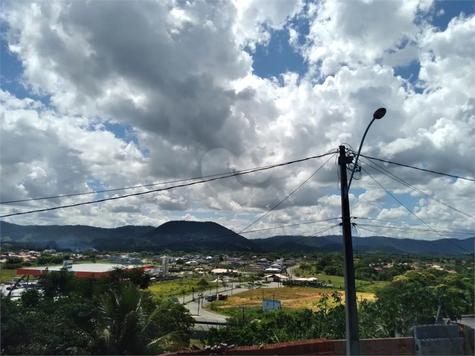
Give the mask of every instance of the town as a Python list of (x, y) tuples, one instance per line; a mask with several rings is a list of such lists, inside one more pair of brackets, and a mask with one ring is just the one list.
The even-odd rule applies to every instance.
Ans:
[(26, 1), (4, 0), (0, 9), (0, 80), (0, 355), (474, 355), (475, 349), (475, 5), (474, 1), (398, 0), (218, 0)]
[[(145, 290), (160, 300), (168, 300), (184, 307), (182, 312), (191, 316), (186, 339), (171, 349), (194, 348), (203, 349), (208, 345), (231, 344), (236, 343), (242, 345), (243, 340), (231, 333), (234, 329), (243, 331), (255, 320), (266, 320), (275, 311), (296, 315), (308, 309), (316, 313), (325, 305), (336, 307), (343, 296), (342, 256), (338, 253), (290, 254), (243, 254), (237, 253), (201, 254), (180, 253), (152, 254), (147, 252), (109, 253), (94, 251), (57, 251), (49, 248), (41, 251), (13, 249), (8, 252), (2, 251), (2, 294), (12, 301), (25, 299), (25, 291), (34, 290), (41, 297), (51, 293), (45, 283), (52, 274), (67, 273), (77, 279), (100, 280), (118, 271), (140, 271), (146, 278)], [(441, 256), (362, 254), (355, 257), (355, 269), (358, 303), (366, 308), (374, 303), (377, 295), (379, 302), (384, 301), (385, 290), (391, 290), (395, 284), (405, 283), (409, 286), (420, 278), (434, 278), (424, 289), (436, 284), (454, 287), (464, 285), (457, 293), (473, 292), (473, 279), (467, 278), (473, 274), (474, 263), (471, 256)], [(458, 313), (440, 316), (473, 331), (473, 317), (467, 316), (474, 303), (466, 300), (469, 304), (461, 304)], [(410, 329), (397, 329), (390, 336), (410, 334)], [(343, 338), (343, 334), (335, 333), (332, 338)], [(430, 313), (437, 314), (437, 302)], [(259, 342), (271, 342), (265, 336)], [(291, 340), (293, 334), (289, 332), (287, 340)], [(407, 348), (407, 338), (403, 343)]]

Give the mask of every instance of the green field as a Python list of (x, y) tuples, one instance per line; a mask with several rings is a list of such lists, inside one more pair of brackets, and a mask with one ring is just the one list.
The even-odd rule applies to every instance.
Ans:
[[(317, 277), (318, 281), (324, 284), (329, 284), (333, 285), (336, 289), (344, 289), (344, 277), (341, 276), (327, 275), (323, 273), (317, 273), (313, 270), (302, 270), (298, 268), (294, 270), (294, 273), (299, 273), (301, 277)], [(357, 291), (364, 292), (374, 293), (377, 288), (387, 285), (390, 282), (384, 281), (368, 281), (356, 279), (355, 282)]]
[[(265, 288), (249, 290), (229, 297), (227, 301), (216, 301), (204, 307), (205, 309), (212, 310), (227, 315), (236, 315), (240, 306), (250, 310), (260, 310), (262, 305), (263, 298), (280, 300), (282, 304), (282, 309), (287, 310), (309, 309), (314, 310), (318, 310), (318, 302), (323, 296), (332, 294), (334, 290), (326, 288), (296, 287), (285, 287), (283, 288)], [(357, 297), (358, 301), (367, 300), (374, 300), (374, 294), (367, 292), (357, 292)], [(343, 291), (338, 291), (344, 303), (345, 296)], [(331, 307), (332, 302), (328, 303)]]
[(16, 275), (16, 269), (1, 269), (1, 283), (7, 283), (11, 282)]
[[(160, 298), (175, 296), (177, 297), (180, 296), (192, 294), (193, 288), (195, 293), (199, 292), (198, 282), (199, 282), (201, 278), (182, 278), (178, 279), (169, 281), (162, 281), (154, 283), (148, 288), (148, 291), (152, 292), (153, 295)], [(215, 284), (210, 284), (211, 288), (215, 288)], [(209, 291), (209, 287), (205, 292)]]

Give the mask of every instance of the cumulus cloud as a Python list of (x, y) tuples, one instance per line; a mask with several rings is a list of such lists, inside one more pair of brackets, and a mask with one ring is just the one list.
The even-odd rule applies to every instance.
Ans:
[[(84, 2), (80, 1), (8, 2), (2, 12), (8, 49), (22, 64), (21, 82), (32, 98), (19, 99), (12, 92), (0, 91), (2, 104), (1, 137), (2, 201), (128, 186), (144, 192), (143, 184), (224, 172), (272, 164), (334, 150), (341, 143), (350, 143), (355, 150), (375, 108), (388, 107), (386, 119), (373, 125), (365, 143), (365, 153), (410, 164), (474, 177), (475, 77), (473, 66), (475, 16), (454, 17), (443, 32), (432, 23), (433, 1), (324, 1), (305, 3), (301, 1), (156, 1)], [(324, 162), (326, 158), (255, 174), (157, 194), (145, 195), (120, 201), (10, 219), (19, 223), (84, 223), (105, 226), (161, 223), (181, 212), (186, 220), (201, 216), (240, 230), (288, 195)], [(261, 228), (292, 222), (333, 218), (341, 215), (335, 162), (333, 158), (319, 173), (281, 206), (255, 226)], [(290, 44), (297, 49), (297, 39), (306, 38), (298, 50), (310, 68), (303, 74), (287, 72), (271, 79), (261, 78), (253, 70), (254, 48), (267, 45), (274, 34), (288, 32)], [(473, 215), (473, 184), (440, 178), (391, 166), (391, 172), (430, 194)], [(371, 178), (363, 173), (362, 179), (352, 184), (359, 191), (351, 197), (353, 215), (399, 220), (410, 219)], [(419, 206), (417, 193), (367, 167), (382, 185), (399, 195), (422, 218), (448, 227), (473, 228), (473, 224), (450, 209), (430, 200)], [(3, 213), (89, 199), (96, 195), (1, 206)], [(398, 75), (397, 69), (418, 61), (421, 71), (411, 73), (412, 79)], [(309, 34), (299, 34), (295, 19), (309, 23)], [(114, 132), (114, 125), (130, 128), (130, 138)], [(311, 232), (299, 227), (295, 232)]]

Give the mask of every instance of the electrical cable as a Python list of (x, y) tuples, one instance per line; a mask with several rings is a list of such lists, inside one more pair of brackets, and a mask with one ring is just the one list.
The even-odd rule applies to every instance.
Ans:
[(358, 223), (358, 225), (363, 226), (368, 226), (392, 229), (398, 230), (413, 231), (437, 231), (443, 233), (448, 233), (462, 235), (470, 235), (470, 236), (474, 235), (474, 232), (456, 232), (444, 230), (437, 229), (432, 230), (426, 229), (408, 228), (391, 226), (383, 225), (378, 225), (364, 224)]
[(418, 188), (413, 186), (402, 179), (398, 177), (394, 174), (388, 171), (376, 163), (371, 161), (371, 163), (375, 165), (381, 169), (377, 169), (366, 161), (362, 161), (366, 164), (373, 169), (381, 173), (413, 190), (424, 196), (437, 202), (449, 208), (470, 218), (473, 219), (475, 218), (469, 214), (454, 207), (425, 192)]
[[(232, 173), (238, 173), (239, 175), (248, 174), (243, 172), (258, 169), (274, 168), (275, 165), (268, 165), (266, 166), (256, 167), (245, 169), (238, 171), (234, 171), (218, 173), (204, 176), (200, 176), (180, 179), (169, 181), (145, 184), (138, 186), (125, 187), (109, 189), (100, 190), (88, 192), (65, 194), (52, 196), (33, 198), (24, 199), (1, 202), (0, 201), (0, 205), (42, 200), (56, 199), (61, 198), (96, 194), (141, 188), (167, 184), (178, 183), (192, 180), (196, 180), (215, 177), (224, 175), (228, 175)], [(318, 158), (334, 153), (335, 149), (333, 152), (328, 152), (323, 155), (319, 155), (307, 157), (302, 159), (291, 161), (293, 163), (299, 163), (308, 160)]]
[(308, 157), (303, 159), (295, 160), (273, 165), (269, 166), (256, 168), (242, 172), (237, 172), (223, 176), (187, 183), (164, 188), (150, 190), (145, 192), (140, 192), (122, 195), (115, 197), (110, 197), (97, 200), (57, 206), (48, 208), (38, 209), (22, 212), (12, 213), (0, 216), (0, 218), (36, 213), (80, 206), (121, 199), (133, 196), (138, 196), (163, 191), (173, 190), (177, 188), (186, 187), (209, 182), (228, 178), (257, 172), (298, 163), (312, 159), (319, 158), (336, 153), (332, 152), (316, 156)]
[(319, 237), (319, 235), (323, 234), (323, 233), (332, 229), (336, 227), (339, 227), (340, 225), (341, 224), (338, 224), (331, 226), (325, 229), (319, 231), (311, 235), (304, 235), (304, 237)]
[(400, 163), (382, 159), (364, 155), (365, 154), (361, 154), (359, 155), (368, 159), (375, 160), (382, 162), (399, 166), (409, 168), (435, 174), (449, 177), (464, 180), (475, 182), (475, 179), (467, 177), (464, 177), (456, 175), (445, 173), (427, 169), (412, 166)]
[[(378, 222), (394, 224), (405, 224), (411, 226), (421, 226), (421, 224), (413, 224), (405, 222), (387, 220), (374, 218), (366, 218), (353, 216), (352, 219), (366, 220), (369, 221), (374, 222)], [(455, 232), (470, 233), (475, 233), (475, 230), (471, 230), (455, 228), (436, 227), (434, 227), (439, 229), (440, 230), (450, 230)], [(374, 225), (377, 226), (386, 226), (384, 225)]]
[(376, 231), (368, 229), (364, 227), (360, 226), (360, 224), (357, 224), (357, 228), (360, 229), (376, 234), (378, 234), (373, 236), (380, 236), (388, 238), (394, 238)]
[(392, 197), (411, 214), (428, 227), (434, 232), (441, 236), (442, 238), (446, 239), (455, 246), (462, 250), (466, 252), (471, 253), (471, 252), (462, 247), (461, 247), (434, 229), (419, 217), (406, 206), (383, 186), (363, 167), (362, 168), (365, 173), (369, 175), (374, 182), (376, 183), (383, 189)]
[(262, 219), (279, 206), (291, 196), (314, 176), (330, 161), (332, 157), (336, 155), (336, 153), (328, 159), (314, 172), (305, 180), (290, 193), (283, 199), (280, 201), (265, 213), (255, 220), (250, 224), (240, 231), (238, 234), (245, 232), (248, 228), (252, 226)]
[[(373, 237), (376, 237), (381, 236), (387, 238), (394, 239), (394, 238), (376, 231), (360, 226), (360, 224), (357, 224), (358, 228), (377, 235), (373, 235)], [(410, 239), (413, 244), (414, 242), (417, 246), (418, 245), (426, 247), (426, 245), (423, 245), (424, 240), (425, 241), (430, 242), (430, 240), (426, 240)]]

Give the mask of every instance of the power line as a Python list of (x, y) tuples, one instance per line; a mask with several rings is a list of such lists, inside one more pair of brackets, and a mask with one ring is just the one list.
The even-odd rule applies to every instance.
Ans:
[[(358, 228), (377, 235), (373, 235), (374, 237), (381, 236), (385, 237), (386, 238), (395, 239), (395, 238), (367, 228), (360, 226), (360, 224), (357, 224), (357, 228)], [(429, 240), (424, 240), (411, 238), (411, 242), (424, 247), (428, 247), (424, 244), (422, 243), (426, 242), (432, 242)]]
[(305, 236), (303, 237), (317, 237), (325, 232), (330, 230), (336, 227), (339, 227), (340, 225), (341, 224), (338, 224), (331, 226), (325, 229), (319, 231), (311, 235)]
[(464, 177), (456, 175), (445, 173), (427, 169), (417, 167), (404, 164), (387, 160), (377, 158), (364, 155), (365, 154), (361, 154), (359, 155), (368, 159), (375, 160), (382, 162), (413, 169), (422, 171), (435, 174), (449, 177), (464, 180), (475, 182), (475, 179), (467, 177)]
[[(33, 198), (24, 199), (0, 202), (0, 204), (10, 204), (24, 202), (55, 199), (69, 197), (98, 194), (103, 193), (111, 192), (134, 189), (146, 187), (150, 187), (167, 184), (178, 183), (192, 180), (196, 180), (221, 176), (230, 174), (235, 173), (240, 175), (247, 174), (246, 172), (251, 170), (254, 172), (255, 169), (268, 169), (273, 168), (277, 165), (268, 165), (266, 166), (256, 167), (245, 169), (238, 171), (225, 172), (202, 176), (193, 177), (161, 182), (147, 184), (143, 184), (139, 186), (124, 187), (118, 188), (99, 190), (88, 192), (75, 193)], [(299, 163), (305, 161), (313, 159), (318, 158), (334, 153), (334, 149), (333, 152), (327, 152), (326, 154), (307, 157), (302, 159), (294, 160), (291, 164), (295, 163)]]
[(402, 184), (411, 189), (426, 197), (435, 201), (447, 207), (468, 217), (474, 220), (474, 217), (469, 214), (454, 207), (425, 192), (418, 188), (413, 186), (402, 179), (398, 177), (394, 174), (390, 172), (376, 163), (371, 161), (371, 163), (375, 165), (381, 169), (376, 168), (367, 162), (363, 162), (373, 169), (385, 175), (401, 184)]
[(206, 178), (223, 175), (225, 173), (216, 174), (199, 177), (187, 178), (180, 179), (169, 181), (146, 184), (138, 186), (138, 185), (134, 186), (117, 188), (101, 190), (99, 190), (88, 192), (75, 193), (52, 196), (25, 199), (9, 201), (4, 202), (0, 202), (2, 205), (6, 204), (10, 204), (24, 202), (55, 199), (70, 197), (98, 194), (102, 193), (119, 191), (126, 190), (135, 189), (160, 185), (175, 183)]
[(463, 235), (469, 234), (473, 236), (474, 232), (468, 232), (470, 231), (464, 232), (457, 232), (445, 230), (437, 229), (439, 230), (433, 229), (435, 230), (423, 229), (412, 228), (406, 227), (408, 228), (402, 227), (380, 225), (362, 224), (358, 223), (359, 226), (371, 226), (375, 227), (393, 229), (397, 230), (414, 231), (436, 231), (440, 232), (456, 234)]
[(360, 229), (379, 235), (377, 236), (382, 236), (384, 237), (393, 239), (395, 237), (391, 237), (376, 231), (365, 228), (360, 226), (360, 224), (356, 224), (356, 228), (359, 229)]
[[(374, 218), (370, 218), (358, 217), (354, 216), (353, 219), (365, 220), (373, 222), (377, 222), (395, 224), (403, 224), (411, 226), (422, 226), (419, 224), (413, 224), (406, 222), (387, 220)], [(437, 227), (435, 227), (440, 229), (438, 230), (447, 230), (458, 231), (464, 233), (474, 233), (475, 231), (475, 230), (471, 230), (455, 228), (447, 228), (443, 227), (441, 228)], [(377, 226), (386, 226), (384, 225), (374, 225)]]
[(460, 249), (464, 250), (466, 252), (472, 253), (471, 252), (453, 242), (452, 240), (448, 239), (437, 231), (432, 228), (431, 226), (426, 223), (398, 199), (383, 186), (363, 167), (362, 168), (366, 174), (368, 174), (375, 183), (376, 183), (383, 189), (394, 199), (402, 206), (411, 214), (428, 227), (434, 232), (454, 245)]
[(151, 190), (144, 192), (140, 192), (123, 195), (121, 196), (105, 198), (93, 201), (83, 202), (52, 207), (8, 214), (0, 216), (0, 218), (43, 212), (80, 206), (121, 199), (133, 196), (138, 196), (158, 192), (172, 190), (177, 188), (186, 187), (209, 182), (228, 178), (257, 172), (298, 163), (326, 156), (334, 153), (335, 152), (330, 152), (324, 154), (286, 162), (278, 164), (248, 170), (244, 172), (236, 172), (223, 176), (182, 184), (169, 187)]
[(240, 231), (238, 234), (240, 234), (247, 230), (250, 227), (255, 224), (262, 219), (279, 206), (291, 196), (321, 170), (331, 159), (331, 158), (335, 156), (335, 154), (334, 154), (326, 161), (313, 173), (297, 187), (283, 199), (278, 203), (275, 205), (264, 214), (255, 220), (250, 224)]
[(282, 225), (275, 227), (265, 228), (254, 230), (253, 230), (242, 232), (240, 233), (246, 234), (256, 232), (260, 232), (268, 230), (272, 230), (280, 228), (292, 227), (306, 225), (314, 224), (324, 222), (335, 220), (339, 220), (341, 218), (329, 218), (331, 219), (326, 219), (322, 220), (314, 221), (309, 222), (292, 224)]

